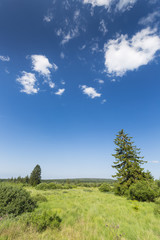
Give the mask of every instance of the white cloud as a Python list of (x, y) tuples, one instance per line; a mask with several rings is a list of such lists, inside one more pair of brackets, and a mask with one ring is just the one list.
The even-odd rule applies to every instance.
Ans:
[(74, 13), (74, 19), (75, 21), (79, 18), (80, 14), (80, 10), (76, 10)]
[(56, 72), (58, 70), (58, 66), (54, 63), (52, 64), (53, 66), (53, 68)]
[(61, 59), (64, 59), (65, 57), (65, 56), (63, 52), (61, 52), (60, 55)]
[(160, 161), (155, 160), (153, 161), (148, 161), (148, 163), (156, 163), (154, 164), (160, 163)]
[(82, 1), (86, 4), (92, 4), (93, 7), (97, 6), (101, 7), (99, 6), (103, 6), (108, 9), (114, 4), (115, 4), (115, 9), (122, 11), (123, 11), (130, 8), (135, 4), (137, 0), (84, 0)]
[(68, 42), (72, 39), (78, 36), (79, 34), (78, 28), (76, 28), (71, 30), (67, 33), (67, 34), (63, 36), (63, 40), (61, 42), (62, 45), (66, 44)]
[(116, 82), (116, 79), (112, 79), (111, 82)]
[(146, 28), (136, 34), (130, 39), (128, 39), (128, 35), (122, 35), (118, 38), (115, 40), (109, 40), (107, 44), (106, 43), (104, 47), (105, 55), (105, 64), (108, 73), (114, 75), (119, 76), (123, 76), (128, 70), (132, 71), (139, 68), (140, 66), (148, 64), (149, 62), (153, 60), (157, 51), (160, 50), (160, 38), (156, 33), (156, 29), (154, 29)]
[(101, 104), (104, 104), (106, 101), (106, 99), (103, 99), (101, 102)]
[(84, 45), (83, 45), (79, 48), (81, 51), (85, 49), (86, 47), (85, 43)]
[(101, 31), (103, 34), (104, 36), (106, 34), (108, 30), (107, 29), (104, 21), (103, 18), (100, 22), (99, 31)]
[(94, 43), (91, 48), (92, 54), (97, 53), (102, 51), (100, 50), (99, 47), (98, 43)]
[(50, 69), (52, 69), (57, 70), (58, 68), (55, 63), (51, 64), (46, 56), (42, 55), (31, 55), (32, 65), (33, 70), (37, 72), (41, 75), (49, 79), (50, 79), (51, 72)]
[(62, 85), (65, 85), (65, 81), (63, 79), (61, 82)]
[(24, 93), (31, 94), (38, 93), (39, 89), (39, 88), (36, 87), (36, 84), (37, 80), (35, 76), (35, 74), (31, 73), (30, 73), (23, 71), (22, 74), (22, 76), (17, 78), (16, 81), (20, 83), (23, 87), (24, 88), (20, 91), (22, 92), (26, 92)]
[(49, 86), (50, 88), (54, 88), (55, 87), (55, 83), (54, 83), (51, 81), (49, 81)]
[(89, 87), (85, 85), (81, 85), (83, 86), (80, 86), (84, 94), (88, 95), (90, 98), (94, 99), (96, 97), (101, 97), (101, 94), (96, 92), (96, 91), (93, 87)]
[(139, 22), (139, 24), (143, 25), (147, 25), (152, 23), (156, 21), (155, 20), (159, 17), (160, 17), (160, 11), (156, 11), (154, 12), (147, 15), (149, 16), (141, 18)]
[(54, 94), (58, 95), (62, 95), (64, 93), (65, 89), (64, 88), (62, 89), (58, 89), (58, 91)]
[(0, 55), (0, 60), (3, 61), (8, 61), (6, 62), (10, 61), (10, 57), (8, 56), (4, 56)]
[(59, 36), (63, 35), (63, 31), (60, 27), (60, 29), (56, 30), (56, 34), (59, 38)]
[(52, 14), (50, 14), (45, 16), (44, 15), (43, 21), (47, 22), (51, 22), (53, 18)]
[(114, 0), (84, 0), (84, 3), (87, 4), (88, 4), (88, 3), (93, 5), (94, 6), (104, 6), (108, 8), (110, 6), (113, 1)]
[(137, 1), (138, 0), (119, 0), (119, 1), (117, 5), (117, 9), (121, 11), (123, 11), (132, 7)]
[(98, 79), (98, 81), (100, 84), (104, 84), (104, 80), (100, 79)]

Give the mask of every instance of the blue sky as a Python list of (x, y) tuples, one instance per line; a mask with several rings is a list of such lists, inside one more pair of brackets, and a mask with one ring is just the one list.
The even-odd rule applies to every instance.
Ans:
[(113, 162), (114, 145), (113, 141), (117, 132), (123, 128), (133, 139), (136, 145), (141, 148), (142, 154), (148, 162), (145, 166), (146, 170), (150, 170), (155, 178), (159, 178), (160, 160), (159, 152), (160, 118), (160, 2), (155, 0), (50, 0), (0, 0), (0, 7), (0, 132), (0, 144), (1, 148), (0, 155), (1, 162), (0, 173), (1, 178), (24, 176), (30, 173), (36, 164), (40, 164), (43, 178), (63, 178), (86, 177), (110, 178), (114, 172), (111, 166)]

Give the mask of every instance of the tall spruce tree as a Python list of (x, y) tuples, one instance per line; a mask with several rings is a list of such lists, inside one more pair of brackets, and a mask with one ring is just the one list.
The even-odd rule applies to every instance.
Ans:
[(41, 183), (41, 167), (38, 165), (36, 165), (32, 172), (30, 176), (30, 184), (33, 186), (35, 186)]
[(132, 138), (127, 135), (129, 134), (125, 134), (123, 128), (122, 130), (118, 132), (118, 134), (115, 139), (114, 142), (117, 146), (115, 150), (117, 152), (116, 153), (111, 155), (115, 157), (114, 165), (112, 167), (116, 169), (117, 173), (112, 176), (117, 178), (117, 184), (116, 188), (118, 194), (124, 194), (127, 189), (134, 183), (138, 180), (139, 180), (143, 179), (145, 175), (143, 170), (145, 169), (141, 168), (141, 164), (145, 163), (145, 161), (143, 161), (143, 157), (140, 156), (140, 149), (133, 145), (134, 142), (131, 141)]

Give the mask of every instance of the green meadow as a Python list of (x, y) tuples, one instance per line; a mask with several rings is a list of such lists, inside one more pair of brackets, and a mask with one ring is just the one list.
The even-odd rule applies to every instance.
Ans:
[(96, 188), (77, 188), (66, 190), (46, 190), (48, 191), (36, 190), (30, 186), (25, 189), (30, 192), (32, 196), (34, 196), (39, 193), (43, 195), (47, 198), (46, 202), (38, 203), (37, 211), (49, 210), (57, 213), (61, 217), (62, 221), (59, 229), (53, 229), (47, 228), (44, 232), (39, 232), (32, 226), (27, 226), (23, 220), (25, 215), (22, 215), (16, 218), (5, 218), (0, 221), (0, 240), (46, 240), (117, 240), (121, 239), (124, 240), (156, 240), (160, 239), (160, 217), (154, 214), (155, 203), (140, 202), (128, 200), (124, 197), (117, 196), (112, 193), (102, 193)]

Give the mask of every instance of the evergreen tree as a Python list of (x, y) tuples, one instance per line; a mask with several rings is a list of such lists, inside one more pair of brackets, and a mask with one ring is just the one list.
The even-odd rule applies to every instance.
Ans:
[(115, 139), (114, 142), (117, 146), (115, 150), (117, 152), (116, 153), (111, 155), (115, 157), (114, 165), (112, 167), (116, 169), (117, 173), (112, 176), (117, 178), (117, 185), (116, 189), (118, 194), (124, 194), (125, 191), (134, 183), (138, 180), (139, 180), (143, 179), (145, 175), (143, 169), (140, 165), (146, 162), (144, 160), (143, 162), (143, 157), (140, 157), (140, 149), (133, 145), (133, 142), (130, 140), (133, 138), (129, 137), (128, 138), (128, 134), (125, 134), (123, 129), (117, 134)]
[(30, 184), (33, 186), (35, 186), (41, 183), (41, 169), (39, 165), (36, 165), (32, 172), (30, 176)]

